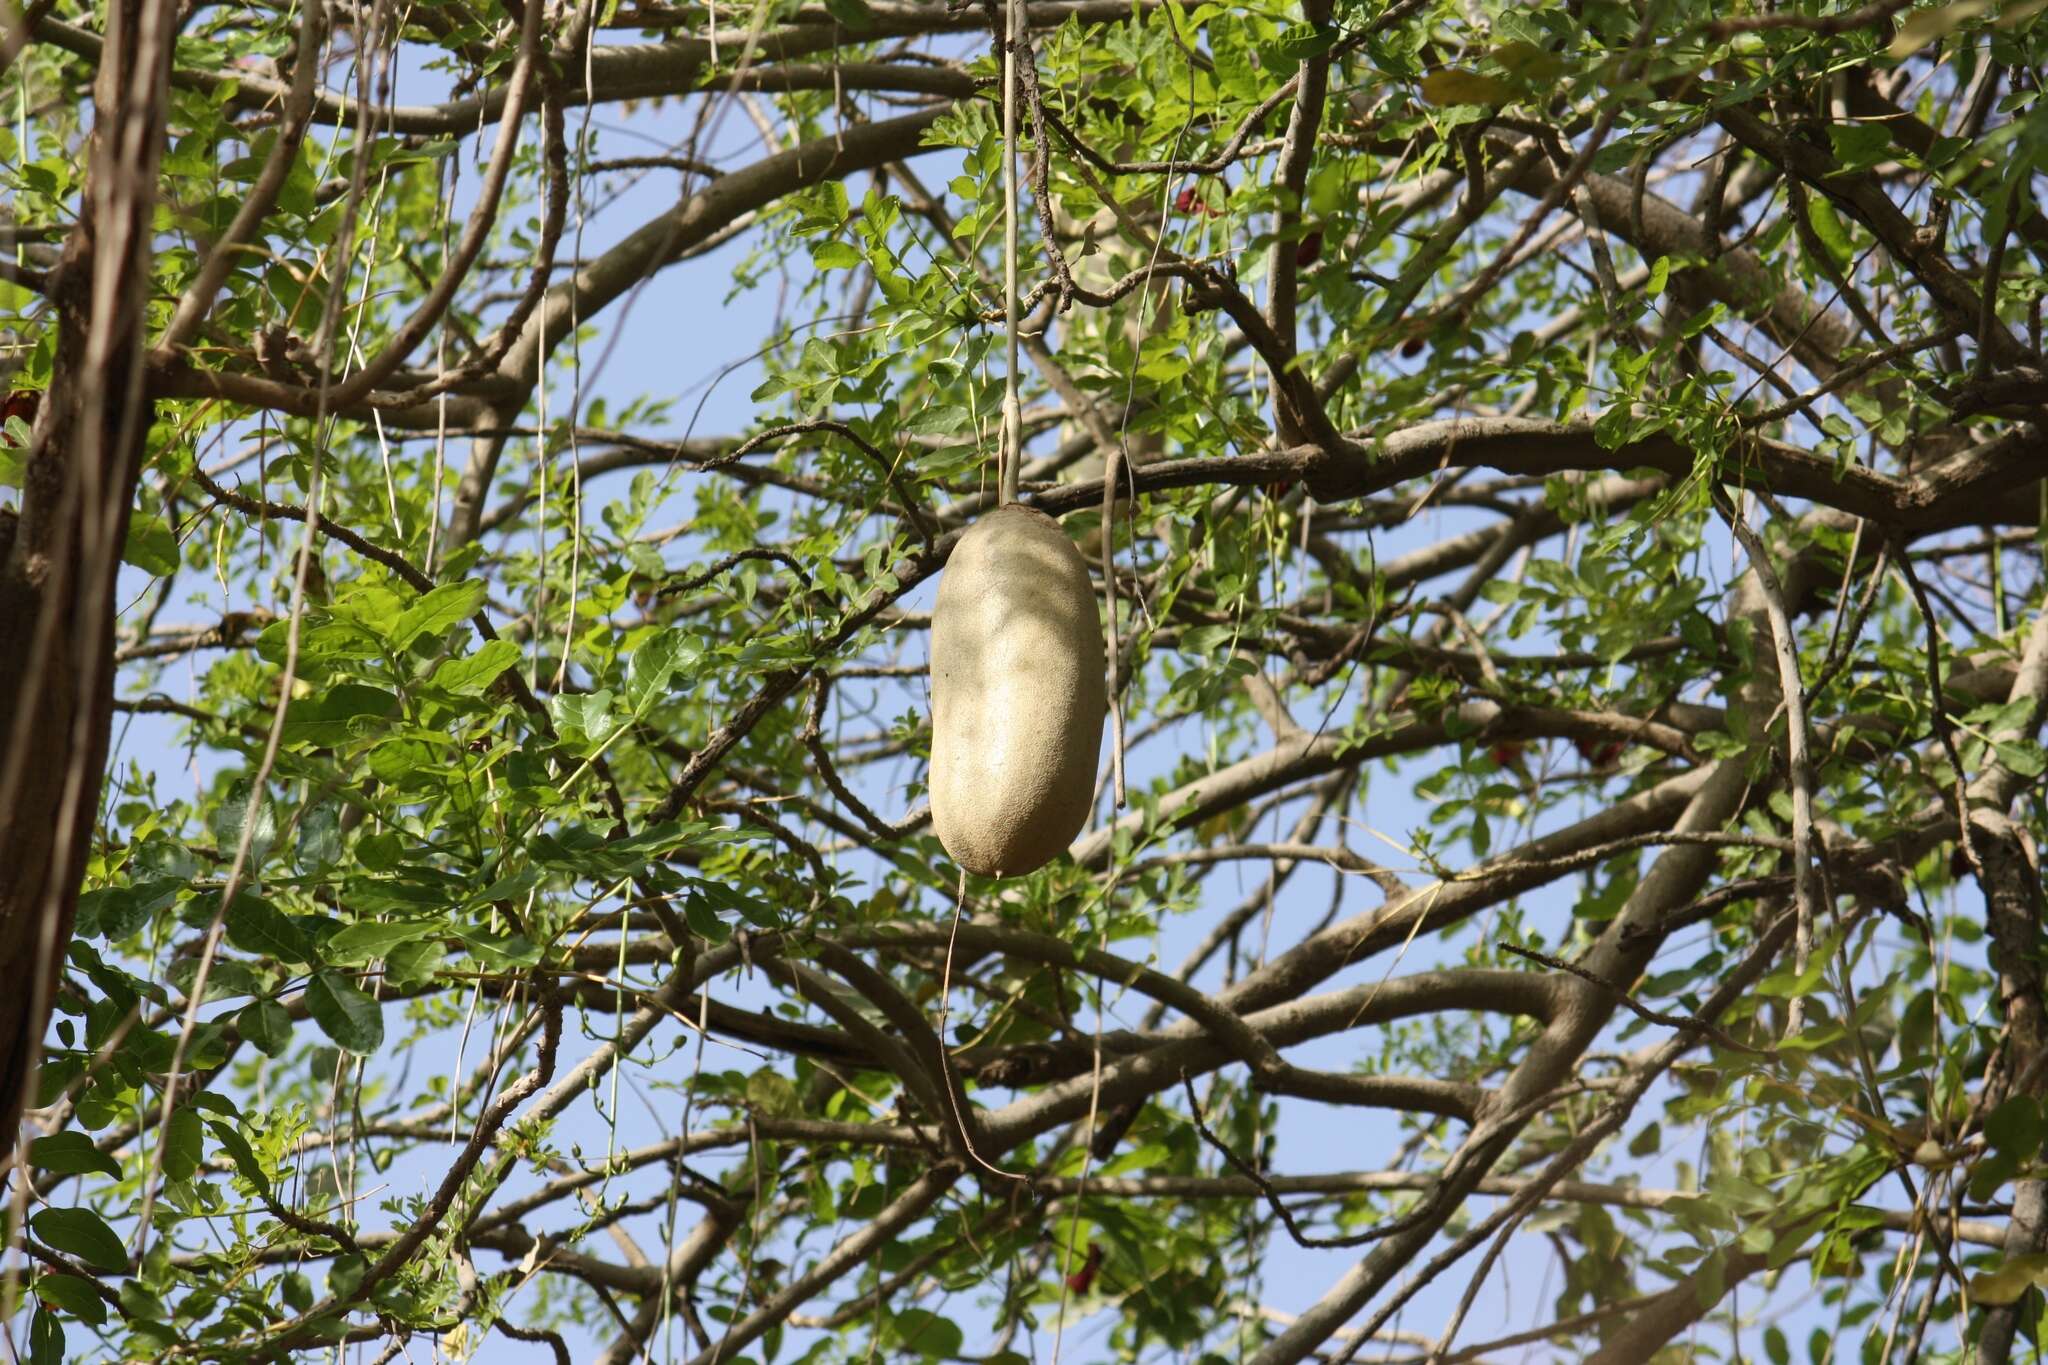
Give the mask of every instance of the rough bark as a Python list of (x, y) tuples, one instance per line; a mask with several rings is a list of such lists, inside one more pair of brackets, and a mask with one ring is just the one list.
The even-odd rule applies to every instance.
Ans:
[[(1991, 963), (1999, 977), (1998, 992), (2005, 1033), (2003, 1054), (1995, 1084), (2001, 1101), (2012, 1091), (2040, 1095), (2048, 1086), (2040, 1059), (2048, 1044), (2048, 1013), (2041, 956), (2045, 906), (2036, 853), (2019, 825), (2007, 815), (2025, 780), (2003, 761), (1993, 761), (1970, 779), (1967, 797), (1972, 871), (1983, 894)], [(2002, 744), (2035, 736), (2048, 703), (2048, 613), (2041, 613), (2032, 625), (2006, 700), (2029, 705), (1993, 737)], [(2012, 1216), (2006, 1228), (2005, 1249), (2008, 1257), (2048, 1250), (2048, 1181), (2015, 1181)], [(1978, 1346), (1983, 1365), (2000, 1365), (2010, 1357), (2020, 1324), (2023, 1304), (1991, 1308), (1985, 1315)]]
[(32, 1104), (35, 1066), (72, 924), (99, 799), (110, 725), (115, 594), (119, 563), (152, 415), (142, 384), (151, 227), (175, 7), (162, 0), (115, 0), (108, 13), (105, 58), (94, 85), (95, 122), (83, 208), (53, 279), (58, 339), (52, 381), (33, 432), (19, 511), (0, 512), (0, 714), (8, 718), (0, 755), (0, 977), (16, 984), (0, 1014), (0, 1153), (13, 1151), (23, 1105)]
[[(2042, 1087), (2036, 1060), (2048, 1044), (2048, 1011), (2044, 1011), (2040, 950), (2044, 903), (2039, 877), (2028, 855), (2018, 827), (2000, 812), (1980, 809), (1971, 813), (1972, 844), (1979, 866), (1978, 878), (1985, 897), (1991, 961), (1998, 973), (2000, 998), (2006, 1029), (2005, 1083), (2038, 1095)], [(2015, 1182), (2012, 1214), (2004, 1244), (2008, 1256), (2036, 1253), (2048, 1246), (2048, 1184), (2035, 1179)], [(2022, 1303), (1995, 1307), (1985, 1315), (1978, 1355), (1985, 1365), (2000, 1365), (2009, 1358), (2021, 1320)]]
[(1766, 1255), (1733, 1250), (1710, 1264), (1711, 1272), (1699, 1271), (1649, 1300), (1627, 1318), (1621, 1327), (1604, 1341), (1599, 1351), (1587, 1360), (1587, 1365), (1640, 1365), (1653, 1359), (1671, 1340), (1693, 1327), (1717, 1307), (1727, 1291), (1767, 1264)]

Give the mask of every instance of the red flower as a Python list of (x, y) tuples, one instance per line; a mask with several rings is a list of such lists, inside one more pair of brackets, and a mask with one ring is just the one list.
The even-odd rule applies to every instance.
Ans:
[(1103, 1254), (1100, 1245), (1090, 1241), (1085, 1263), (1066, 1277), (1067, 1288), (1077, 1294), (1085, 1294), (1090, 1291), (1102, 1264)]
[(1574, 739), (1574, 746), (1580, 756), (1596, 767), (1607, 767), (1619, 759), (1625, 745), (1619, 740), (1599, 740), (1582, 736)]
[[(5, 424), (9, 420), (18, 417), (24, 422), (32, 425), (39, 409), (41, 394), (38, 390), (17, 390), (9, 393), (0, 407), (0, 431), (4, 431)], [(12, 441), (0, 434), (0, 442), (12, 445)]]

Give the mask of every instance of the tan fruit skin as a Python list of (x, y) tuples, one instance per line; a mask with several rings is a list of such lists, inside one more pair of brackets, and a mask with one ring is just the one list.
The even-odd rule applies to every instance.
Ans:
[(932, 754), (929, 797), (938, 837), (957, 864), (980, 876), (1018, 876), (1034, 871), (1060, 854), (1084, 827), (1092, 806), (1106, 709), (1104, 646), (1095, 594), (1082, 555), (1051, 517), (1015, 502), (987, 514), (959, 540), (941, 577), (931, 629)]

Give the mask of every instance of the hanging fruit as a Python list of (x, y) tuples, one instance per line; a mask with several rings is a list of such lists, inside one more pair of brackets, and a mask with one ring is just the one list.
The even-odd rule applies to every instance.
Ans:
[(933, 714), (930, 795), (935, 828), (949, 854), (967, 871), (986, 876), (1023, 876), (1052, 860), (1080, 833), (1091, 811), (1106, 709), (1105, 656), (1096, 600), (1085, 562), (1056, 521), (1042, 513), (1014, 502), (986, 515), (960, 539), (941, 578), (931, 629), (931, 691)]

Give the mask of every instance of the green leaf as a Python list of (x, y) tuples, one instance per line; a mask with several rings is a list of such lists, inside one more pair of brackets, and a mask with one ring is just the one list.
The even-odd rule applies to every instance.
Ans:
[(1835, 158), (1845, 172), (1865, 170), (1885, 159), (1890, 151), (1891, 137), (1888, 128), (1881, 123), (1832, 122), (1826, 126)]
[(168, 1318), (168, 1314), (159, 1298), (147, 1288), (133, 1279), (123, 1280), (116, 1291), (122, 1312), (130, 1321), (131, 1326), (140, 1321), (161, 1322)]
[(225, 850), (240, 847), (246, 831), (252, 866), (260, 866), (277, 838), (277, 821), (272, 802), (266, 792), (253, 792), (249, 778), (239, 778), (230, 783), (221, 801), (209, 815), (208, 822), (219, 845)]
[(330, 1268), (329, 1277), (329, 1291), (345, 1301), (354, 1296), (367, 1270), (367, 1265), (363, 1256), (353, 1253), (347, 1253), (336, 1257)]
[(296, 150), (278, 194), (277, 205), (282, 212), (303, 218), (311, 216), (316, 211), (318, 178), (309, 155), (309, 149), (302, 143)]
[(88, 937), (103, 937), (111, 941), (120, 941), (137, 932), (158, 912), (173, 903), (188, 883), (182, 878), (165, 878), (136, 883), (129, 887), (100, 889), (81, 896), (76, 918), (76, 933)]
[(189, 1102), (194, 1108), (228, 1117), (239, 1117), (241, 1113), (233, 1101), (215, 1091), (202, 1090), (193, 1094)]
[(559, 730), (581, 734), (592, 748), (600, 744), (625, 723), (624, 718), (615, 716), (611, 710), (614, 694), (608, 689), (580, 695), (557, 695), (551, 699), (550, 711)]
[(1330, 51), (1343, 36), (1343, 31), (1333, 25), (1297, 25), (1282, 33), (1275, 45), (1278, 55), (1285, 61), (1304, 62)]
[(911, 413), (901, 428), (910, 434), (933, 435), (950, 435), (971, 431), (974, 420), (966, 408), (958, 405), (939, 405), (917, 409)]
[(385, 968), (386, 978), (395, 986), (410, 986), (428, 981), (438, 972), (447, 955), (444, 945), (436, 938), (399, 945), (390, 951), (386, 958)]
[(394, 948), (435, 933), (442, 926), (428, 921), (366, 922), (349, 926), (335, 933), (324, 945), (327, 959), (339, 965), (360, 965), (385, 956)]
[(118, 1178), (122, 1167), (111, 1155), (99, 1150), (90, 1136), (84, 1132), (70, 1130), (33, 1140), (30, 1146), (29, 1162), (32, 1167), (52, 1173), (73, 1174), (96, 1173)]
[(920, 1309), (905, 1309), (890, 1315), (887, 1336), (898, 1351), (926, 1358), (945, 1358), (958, 1355), (964, 1347), (964, 1335), (960, 1327), (949, 1320), (929, 1311)]
[(368, 763), (372, 773), (383, 782), (400, 785), (414, 773), (433, 768), (441, 756), (435, 747), (418, 738), (392, 738), (379, 743), (369, 754)]
[[(218, 954), (208, 970), (205, 986), (205, 1001), (212, 1002), (261, 994), (263, 983), (248, 962)], [(197, 986), (201, 963), (197, 957), (177, 957), (164, 968), (162, 978), (188, 997)]]
[(1993, 745), (1999, 764), (2016, 776), (2028, 778), (2040, 777), (2048, 768), (2048, 752), (2030, 739), (2013, 742), (2000, 742)]
[(405, 841), (396, 830), (387, 830), (359, 837), (355, 848), (356, 861), (364, 868), (373, 872), (387, 872), (397, 868), (405, 855)]
[(163, 1168), (169, 1179), (181, 1181), (190, 1179), (199, 1170), (204, 1158), (203, 1127), (198, 1111), (188, 1107), (176, 1110), (162, 1132)]
[(228, 910), (225, 921), (227, 939), (234, 947), (258, 957), (293, 963), (311, 963), (317, 960), (309, 941), (300, 926), (269, 903), (250, 892), (238, 893)]
[(340, 859), (342, 844), (339, 816), (332, 806), (320, 803), (304, 811), (299, 822), (297, 846), (294, 855), (294, 866), (302, 873), (314, 872), (334, 865)]
[(1994, 1149), (2029, 1161), (2038, 1156), (2048, 1133), (2040, 1103), (2032, 1096), (2016, 1095), (2001, 1104), (1985, 1119), (1984, 1130), (1987, 1139)]
[(354, 683), (338, 683), (322, 689), (312, 697), (296, 702), (288, 709), (282, 736), (283, 742), (321, 747), (335, 747), (383, 728), (379, 723), (400, 715), (399, 697), (385, 689)]
[(1922, 48), (1947, 36), (1969, 19), (1983, 13), (1990, 8), (1989, 0), (1957, 0), (1957, 2), (1929, 9), (1916, 10), (1906, 15), (1884, 55), (1895, 61), (1902, 61)]
[(107, 1317), (107, 1305), (89, 1281), (77, 1275), (47, 1272), (37, 1278), (34, 1286), (36, 1294), (43, 1302), (93, 1326), (103, 1325)]
[(1806, 197), (1806, 217), (1816, 236), (1829, 255), (1838, 270), (1846, 269), (1852, 260), (1854, 253), (1853, 242), (1846, 227), (1830, 201), (1822, 194), (1814, 193)]
[(679, 668), (701, 656), (701, 649), (681, 630), (664, 630), (645, 640), (633, 654), (626, 683), (621, 692), (629, 711), (637, 715), (667, 692), (673, 677)]
[(692, 931), (713, 944), (723, 944), (729, 940), (731, 931), (711, 906), (699, 898), (691, 897), (685, 903), (685, 918)]
[(774, 1071), (764, 1069), (749, 1077), (746, 1088), (748, 1103), (767, 1117), (792, 1118), (801, 1115), (803, 1107), (801, 1099), (795, 1087), (788, 1078)]
[(441, 661), (429, 679), (430, 686), (441, 691), (462, 696), (478, 696), (495, 681), (500, 674), (517, 662), (520, 656), (519, 647), (511, 641), (499, 639), (485, 642), (473, 654)]
[(128, 1259), (123, 1242), (97, 1213), (87, 1207), (46, 1209), (30, 1218), (30, 1226), (36, 1236), (49, 1247), (75, 1257), (92, 1268), (112, 1272), (127, 1271)]
[(466, 580), (436, 587), (403, 611), (392, 625), (389, 638), (393, 649), (403, 650), (422, 635), (435, 639), (453, 626), (475, 614), (486, 598), (486, 585), (480, 580)]
[(813, 245), (811, 252), (813, 264), (820, 272), (836, 268), (845, 269), (863, 266), (866, 259), (858, 249), (847, 243), (835, 240), (826, 240)]
[(292, 1028), (292, 1017), (281, 1005), (271, 1000), (258, 1000), (244, 1007), (236, 1016), (236, 1025), (242, 1037), (269, 1057), (281, 1056), (289, 1047)]
[(255, 1151), (233, 1122), (209, 1118), (205, 1122), (244, 1180), (263, 1197), (269, 1198), (273, 1184)]
[(180, 565), (177, 543), (170, 527), (162, 518), (137, 512), (131, 515), (122, 557), (124, 561), (158, 577), (168, 577), (176, 573)]
[(330, 1039), (346, 1050), (362, 1055), (374, 1054), (383, 1043), (384, 1029), (381, 1006), (346, 978), (323, 971), (316, 974), (306, 989), (306, 1000), (310, 1013)]
[(65, 1365), (67, 1359), (65, 1334), (56, 1315), (44, 1309), (39, 1309), (32, 1318), (29, 1334), (29, 1365)]
[(456, 934), (479, 960), (489, 966), (500, 969), (520, 969), (535, 965), (540, 960), (540, 949), (523, 935), (515, 933), (501, 935), (474, 928), (456, 928)]

